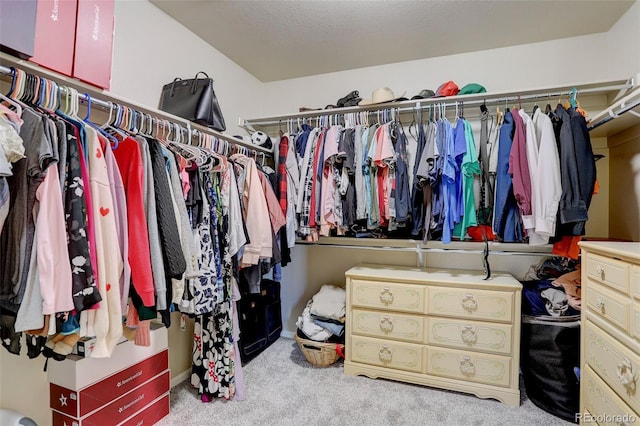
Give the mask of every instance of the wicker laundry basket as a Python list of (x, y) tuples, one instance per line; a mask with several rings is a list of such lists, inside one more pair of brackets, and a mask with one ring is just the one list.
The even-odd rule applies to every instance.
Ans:
[(302, 338), (296, 334), (294, 337), (301, 351), (308, 362), (314, 366), (319, 367), (327, 367), (335, 363), (340, 357), (337, 349), (339, 348), (342, 354), (344, 350), (344, 345), (337, 343), (330, 343), (320, 342)]

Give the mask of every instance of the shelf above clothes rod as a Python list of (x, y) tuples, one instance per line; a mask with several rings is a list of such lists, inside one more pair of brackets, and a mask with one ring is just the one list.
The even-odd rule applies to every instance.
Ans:
[(373, 112), (392, 109), (401, 113), (427, 109), (434, 105), (455, 106), (458, 102), (466, 107), (475, 105), (518, 102), (569, 96), (573, 88), (576, 88), (578, 97), (582, 94), (608, 94), (615, 91), (634, 89), (634, 78), (626, 80), (619, 80), (563, 86), (530, 90), (474, 94), (457, 96), (411, 100), (363, 106), (317, 110), (274, 116), (251, 119), (240, 119), (238, 124), (242, 127), (265, 126), (272, 125), (285, 124), (287, 120), (313, 118), (363, 112)]
[(196, 130), (201, 133), (208, 134), (225, 141), (231, 145), (240, 146), (269, 156), (273, 156), (273, 150), (246, 142), (241, 139), (216, 131), (163, 111), (147, 107), (84, 83), (80, 81), (43, 68), (37, 65), (0, 52), (0, 75), (12, 76), (11, 66), (55, 82), (62, 86), (70, 87), (78, 90), (78, 99), (86, 105), (88, 93), (91, 98), (91, 106), (97, 106), (108, 111), (114, 103), (125, 106), (133, 110), (142, 112), (160, 120), (165, 120), (176, 124), (185, 129)]

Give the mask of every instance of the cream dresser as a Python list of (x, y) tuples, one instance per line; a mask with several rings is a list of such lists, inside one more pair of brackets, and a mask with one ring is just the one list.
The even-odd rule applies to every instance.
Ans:
[(360, 265), (346, 271), (347, 285), (346, 357), (343, 369), (347, 375), (363, 375), (373, 378), (384, 378), (470, 393), (482, 398), (494, 398), (513, 406), (520, 406), (519, 373), (521, 284), (509, 274), (493, 274), (491, 279), (485, 281), (481, 272), (379, 265)]
[(640, 243), (596, 242), (581, 242), (580, 246), (582, 251), (582, 300), (580, 415), (583, 424), (592, 423), (619, 425), (640, 424)]

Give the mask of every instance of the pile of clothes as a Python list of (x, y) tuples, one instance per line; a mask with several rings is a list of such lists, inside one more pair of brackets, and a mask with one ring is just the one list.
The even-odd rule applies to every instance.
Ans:
[(580, 314), (581, 306), (581, 281), (580, 264), (572, 259), (561, 257), (554, 257), (544, 261), (535, 267), (527, 276), (527, 280), (522, 282), (523, 286), (523, 295), (522, 314), (536, 316), (542, 315), (555, 317)]
[(300, 338), (323, 342), (340, 343), (344, 343), (344, 336), (346, 305), (346, 296), (345, 289), (334, 285), (323, 285), (319, 291), (308, 302), (301, 316), (299, 316), (296, 324), (298, 328), (297, 333)]

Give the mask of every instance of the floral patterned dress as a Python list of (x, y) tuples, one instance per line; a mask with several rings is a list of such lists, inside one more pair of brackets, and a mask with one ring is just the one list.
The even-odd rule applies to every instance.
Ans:
[(217, 276), (215, 293), (219, 293), (223, 299), (217, 301), (212, 312), (196, 316), (195, 320), (191, 383), (196, 388), (204, 401), (209, 401), (214, 398), (220, 398), (231, 399), (235, 393), (235, 374), (232, 313), (232, 271), (231, 258), (228, 248), (228, 216), (220, 201), (220, 189), (217, 183), (212, 180), (210, 176), (205, 175), (202, 181), (206, 187), (205, 192), (209, 208), (209, 217), (211, 242), (212, 241), (209, 267), (217, 271)]

